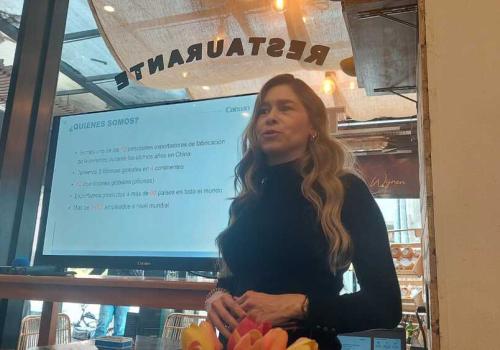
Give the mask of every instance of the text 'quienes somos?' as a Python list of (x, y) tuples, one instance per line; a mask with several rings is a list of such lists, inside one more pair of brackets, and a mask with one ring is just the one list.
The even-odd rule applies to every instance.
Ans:
[(129, 117), (125, 118), (119, 118), (115, 119), (94, 121), (73, 123), (70, 128), (70, 131), (74, 131), (86, 129), (102, 128), (107, 127), (130, 126), (138, 124), (139, 117)]

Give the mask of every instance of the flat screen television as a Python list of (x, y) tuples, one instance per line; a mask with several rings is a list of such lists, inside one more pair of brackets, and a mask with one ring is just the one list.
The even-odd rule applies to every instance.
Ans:
[(213, 271), (218, 255), (215, 238), (227, 226), (229, 205), (234, 194), (234, 168), (241, 156), (240, 142), (242, 133), (251, 116), (256, 94), (174, 103), (127, 109), (54, 117), (45, 180), (36, 263), (64, 267), (101, 267), (196, 271)]

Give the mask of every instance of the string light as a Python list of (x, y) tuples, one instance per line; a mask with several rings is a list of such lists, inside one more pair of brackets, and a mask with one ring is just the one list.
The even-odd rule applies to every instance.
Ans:
[(103, 8), (105, 11), (110, 12), (114, 12), (115, 10), (115, 8), (114, 7), (109, 5), (105, 5)]
[(356, 87), (356, 83), (353, 81), (352, 80), (349, 84), (349, 89), (354, 90)]
[(272, 0), (272, 5), (274, 10), (280, 12), (281, 12), (285, 11), (286, 7), (285, 0)]

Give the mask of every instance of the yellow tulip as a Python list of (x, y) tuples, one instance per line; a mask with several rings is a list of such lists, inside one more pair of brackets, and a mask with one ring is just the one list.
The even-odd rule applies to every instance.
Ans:
[(298, 339), (294, 342), (294, 343), (287, 348), (287, 350), (318, 350), (318, 345), (316, 341), (308, 338), (303, 337)]
[(201, 322), (200, 325), (192, 324), (188, 327), (183, 330), (181, 336), (181, 342), (183, 350), (222, 350), (222, 344), (218, 340), (213, 328), (208, 322)]

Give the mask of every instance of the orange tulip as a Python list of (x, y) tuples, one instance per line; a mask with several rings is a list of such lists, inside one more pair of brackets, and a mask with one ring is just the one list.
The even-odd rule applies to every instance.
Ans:
[(285, 350), (287, 345), (288, 339), (288, 333), (284, 330), (280, 328), (274, 328), (269, 331), (264, 335), (263, 340), (263, 350)]
[[(300, 338), (287, 348), (288, 336), (287, 332), (280, 328), (270, 329), (271, 325), (266, 322), (259, 324), (249, 318), (244, 318), (233, 332), (228, 340), (227, 350), (318, 350), (318, 345), (316, 341), (305, 337)], [(211, 324), (207, 322), (203, 322), (199, 325), (193, 324), (183, 330), (181, 337), (182, 350), (222, 350), (222, 345), (219, 341)]]
[(262, 335), (260, 331), (256, 329), (252, 329), (243, 336), (241, 338), (234, 348), (234, 350), (253, 350), (257, 342), (262, 339)]
[(287, 340), (288, 342), (288, 333), (281, 328), (269, 329), (270, 325), (269, 323), (258, 324), (249, 318), (243, 320), (233, 333), (229, 339), (228, 346), (228, 350), (286, 350)]
[(271, 324), (268, 322), (264, 322), (259, 324), (249, 317), (245, 317), (238, 325), (231, 335), (228, 340), (227, 349), (230, 350), (235, 350), (235, 348), (238, 343), (242, 338), (245, 335), (252, 330), (258, 330), (261, 335), (265, 335), (271, 328)]

